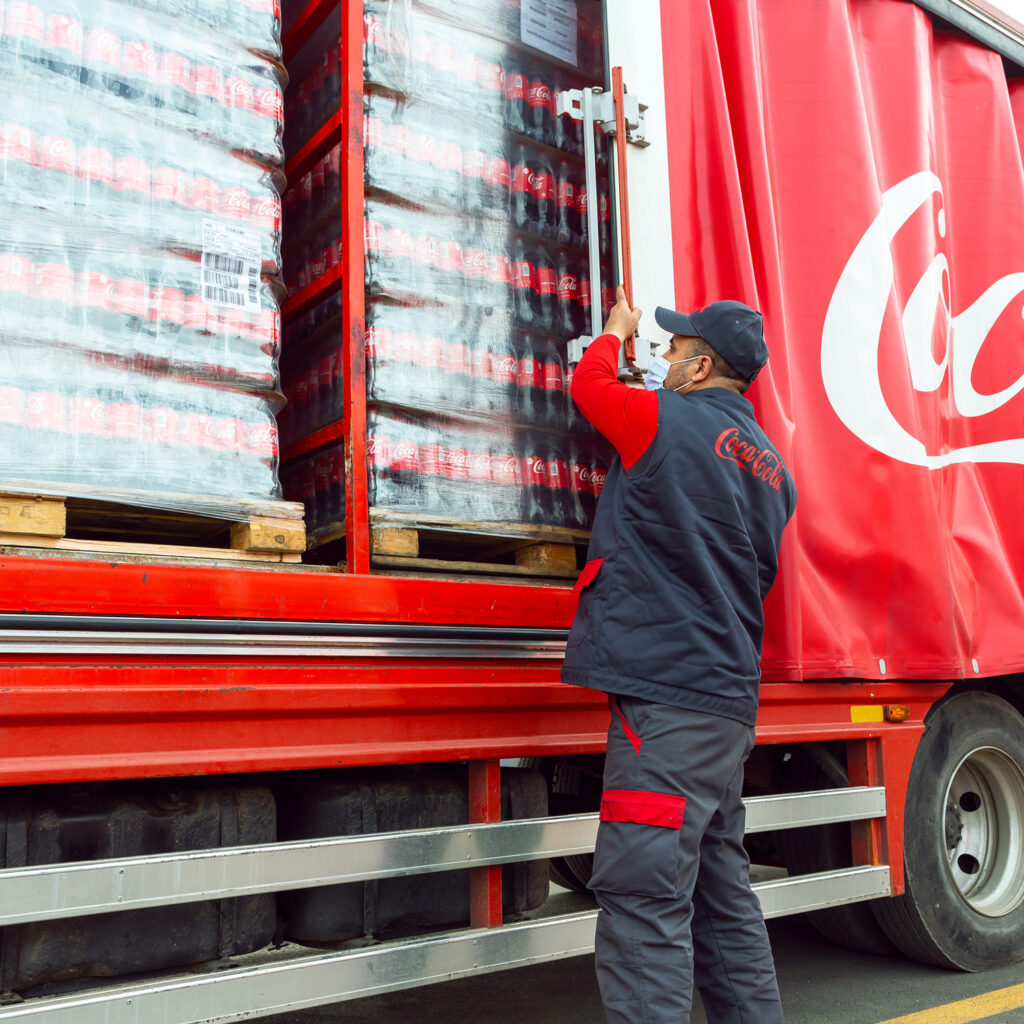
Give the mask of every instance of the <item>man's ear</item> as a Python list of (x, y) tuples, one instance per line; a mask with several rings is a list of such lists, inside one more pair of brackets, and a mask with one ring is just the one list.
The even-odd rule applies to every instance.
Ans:
[(713, 361), (710, 356), (703, 354), (698, 357), (698, 365), (690, 378), (696, 382), (700, 382), (706, 380), (711, 374), (713, 370)]

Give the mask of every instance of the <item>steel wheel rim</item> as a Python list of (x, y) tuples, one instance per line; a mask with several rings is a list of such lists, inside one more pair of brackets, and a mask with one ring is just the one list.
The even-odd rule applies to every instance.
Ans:
[(1006, 916), (1024, 902), (1024, 804), (1024, 772), (1019, 764), (1003, 751), (988, 747), (973, 750), (962, 759), (952, 774), (944, 799), (944, 834), (948, 868), (953, 883), (963, 900), (977, 913), (994, 918)]

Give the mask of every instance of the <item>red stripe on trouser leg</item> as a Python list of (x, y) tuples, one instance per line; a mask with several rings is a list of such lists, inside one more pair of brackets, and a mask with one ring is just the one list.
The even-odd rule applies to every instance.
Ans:
[(606, 790), (602, 797), (600, 812), (600, 821), (627, 822), (659, 826), (674, 829), (682, 828), (686, 800), (683, 796), (653, 792), (630, 790)]
[(619, 706), (618, 700), (614, 695), (610, 698), (613, 709), (620, 720), (627, 737), (637, 754), (639, 754), (642, 742), (642, 739), (630, 725), (623, 714)]

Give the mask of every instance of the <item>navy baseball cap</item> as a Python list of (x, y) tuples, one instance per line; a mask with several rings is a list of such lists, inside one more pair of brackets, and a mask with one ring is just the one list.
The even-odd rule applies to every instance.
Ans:
[(655, 311), (655, 321), (662, 328), (672, 334), (700, 337), (717, 352), (740, 374), (749, 382), (754, 380), (768, 360), (769, 352), (763, 336), (763, 316), (738, 300), (722, 300), (687, 315), (659, 306)]

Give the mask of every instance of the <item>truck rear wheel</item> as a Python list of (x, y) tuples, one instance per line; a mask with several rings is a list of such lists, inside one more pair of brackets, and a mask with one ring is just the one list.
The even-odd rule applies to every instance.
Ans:
[(988, 693), (963, 693), (941, 704), (929, 718), (912, 767), (907, 795), (904, 832), (905, 895), (875, 903), (872, 910), (893, 943), (906, 954), (922, 962), (969, 971), (980, 971), (1024, 960), (1024, 756), (1024, 719), (1008, 702)]

